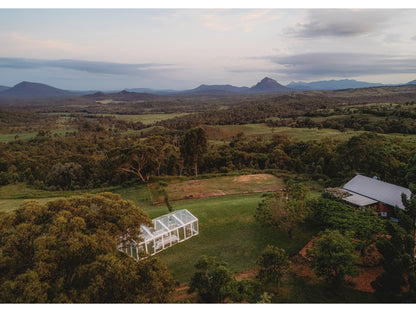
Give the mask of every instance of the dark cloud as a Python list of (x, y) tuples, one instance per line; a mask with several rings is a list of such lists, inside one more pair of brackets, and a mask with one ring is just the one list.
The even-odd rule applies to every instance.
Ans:
[(11, 58), (0, 58), (0, 68), (27, 69), (35, 69), (48, 67), (51, 68), (58, 68), (100, 74), (125, 75), (135, 75), (142, 74), (146, 72), (168, 67), (171, 66), (168, 64), (152, 63), (132, 64), (108, 62), (99, 62), (79, 60), (45, 60), (33, 59)]
[(390, 19), (401, 12), (400, 10), (383, 10), (379, 9), (375, 10), (367, 9), (362, 10), (344, 9), (316, 9), (308, 11), (308, 20), (304, 23), (300, 23), (291, 28), (287, 29), (287, 34), (302, 37), (320, 37), (327, 36), (346, 37), (357, 36), (374, 32), (385, 26)]
[(281, 65), (275, 71), (295, 78), (316, 77), (323, 77), (327, 76), (338, 77), (346, 77), (368, 75), (412, 73), (416, 73), (416, 57), (410, 56), (406, 57), (400, 56), (383, 55), (359, 53), (312, 53), (308, 54), (300, 54), (288, 56), (272, 56), (262, 58), (268, 60), (277, 65)]

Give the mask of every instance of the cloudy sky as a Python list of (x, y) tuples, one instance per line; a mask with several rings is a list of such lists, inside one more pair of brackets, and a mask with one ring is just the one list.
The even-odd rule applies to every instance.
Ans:
[(60, 88), (74, 90), (111, 90), (127, 88), (190, 89), (202, 84), (228, 84), (250, 87), (267, 75), (283, 84), (293, 81), (311, 81), (347, 78), (370, 82), (393, 83), (404, 83), (416, 79), (416, 9), (183, 9), (11, 9), (1, 8), (0, 13), (0, 85), (12, 86), (24, 80), (44, 83)]

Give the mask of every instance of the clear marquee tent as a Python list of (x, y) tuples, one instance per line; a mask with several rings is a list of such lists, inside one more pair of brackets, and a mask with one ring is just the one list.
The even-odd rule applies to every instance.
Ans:
[(140, 238), (137, 243), (135, 240), (125, 241), (121, 242), (118, 248), (121, 251), (138, 260), (144, 259), (150, 255), (153, 255), (180, 242), (182, 242), (198, 234), (199, 233), (198, 220), (195, 216), (191, 214), (188, 210), (184, 209), (185, 210), (180, 210), (164, 215), (152, 220), (153, 227), (143, 226), (142, 224)]

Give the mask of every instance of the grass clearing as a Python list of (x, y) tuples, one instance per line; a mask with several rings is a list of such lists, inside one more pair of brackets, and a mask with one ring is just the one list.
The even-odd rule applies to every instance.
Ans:
[(42, 203), (45, 203), (55, 199), (81, 195), (87, 193), (111, 192), (119, 194), (124, 199), (133, 201), (136, 205), (145, 210), (149, 206), (151, 202), (148, 189), (145, 185), (139, 185), (128, 187), (116, 187), (102, 188), (90, 190), (59, 191), (50, 191), (31, 188), (21, 182), (17, 184), (13, 184), (2, 186), (0, 188), (0, 211), (7, 211), (16, 209), (26, 200), (37, 200)]
[[(329, 138), (341, 141), (348, 141), (352, 136), (357, 136), (363, 133), (368, 133), (368, 131), (358, 131), (352, 130), (340, 131), (335, 129), (321, 128), (323, 129), (313, 128), (302, 128), (280, 127), (271, 128), (264, 124), (249, 124), (245, 125), (208, 126), (205, 126), (210, 142), (214, 144), (224, 144), (236, 138), (238, 133), (244, 133), (245, 136), (250, 139), (261, 136), (266, 140), (270, 140), (274, 134), (286, 135), (298, 141), (310, 141), (314, 140), (318, 141)], [(392, 133), (380, 134), (391, 138), (403, 138), (406, 142), (416, 143), (416, 135), (412, 134)], [(380, 117), (368, 115), (375, 120), (380, 119)]]
[[(174, 278), (181, 283), (188, 283), (194, 272), (193, 266), (201, 255), (215, 256), (218, 260), (227, 262), (231, 271), (239, 272), (253, 268), (257, 258), (268, 244), (276, 245), (287, 250), (289, 254), (297, 253), (315, 234), (315, 230), (302, 227), (296, 229), (294, 235), (295, 239), (291, 241), (285, 232), (269, 228), (263, 228), (254, 219), (254, 214), (257, 207), (262, 198), (261, 194), (249, 194), (245, 195), (235, 195), (180, 201), (173, 204), (175, 210), (187, 209), (199, 219), (200, 234), (184, 242), (157, 254), (167, 265)], [(167, 213), (167, 208), (163, 205), (153, 207), (148, 211), (149, 217), (154, 218)]]
[[(185, 181), (174, 181), (167, 185), (166, 190), (171, 201), (174, 201), (188, 198), (201, 198), (227, 195), (255, 193), (276, 191), (281, 189), (285, 186), (283, 180), (270, 174), (250, 174), (252, 175), (229, 176), (224, 176), (207, 179), (200, 179)], [(159, 194), (158, 190), (159, 184), (154, 183), (149, 185), (153, 194), (154, 202), (162, 202), (164, 198)]]
[[(6, 133), (0, 133), (0, 143), (6, 143), (14, 141), (17, 137), (21, 140), (27, 140), (32, 139), (36, 137), (38, 133), (38, 131), (34, 131), (30, 132), (26, 132)], [(76, 129), (62, 129), (60, 130), (54, 130), (50, 132), (52, 136), (56, 135), (60, 136), (64, 136), (68, 133), (75, 132), (78, 130)]]
[(146, 125), (148, 125), (156, 123), (156, 122), (171, 119), (176, 117), (180, 117), (190, 114), (188, 113), (159, 113), (157, 114), (136, 114), (138, 115), (130, 114), (98, 114), (101, 116), (111, 116), (124, 121), (131, 122), (141, 122)]
[(48, 198), (26, 199), (0, 199), (0, 212), (5, 212), (14, 210), (18, 208), (27, 201), (34, 200), (35, 200), (41, 204), (44, 204), (52, 200), (56, 200), (60, 197), (50, 197)]
[(224, 143), (236, 138), (238, 133), (244, 133), (245, 137), (252, 138), (261, 136), (267, 140), (271, 139), (274, 134), (280, 134), (289, 136), (297, 140), (302, 141), (321, 140), (325, 138), (331, 138), (343, 141), (347, 140), (353, 136), (361, 134), (364, 131), (346, 131), (342, 132), (338, 130), (334, 129), (302, 128), (280, 127), (271, 128), (264, 124), (248, 124), (246, 125), (237, 125), (215, 126), (207, 126), (205, 127), (210, 140), (217, 143)]

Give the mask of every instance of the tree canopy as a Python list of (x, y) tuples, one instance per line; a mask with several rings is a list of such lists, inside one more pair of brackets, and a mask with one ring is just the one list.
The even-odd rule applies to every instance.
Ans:
[(166, 302), (173, 290), (173, 283), (165, 265), (155, 258), (137, 262), (116, 249), (121, 236), (127, 239), (137, 236), (141, 224), (149, 224), (150, 220), (145, 213), (131, 202), (122, 200), (119, 196), (109, 193), (95, 194), (52, 201), (46, 204), (40, 204), (34, 201), (27, 202), (18, 209), (0, 216), (0, 302), (60, 303), (67, 302)]
[(236, 288), (236, 281), (227, 267), (226, 263), (217, 262), (216, 258), (203, 255), (195, 265), (196, 271), (192, 277), (190, 283), (190, 292), (197, 290), (203, 302), (212, 303), (218, 303), (223, 302), (228, 297), (234, 295)]
[(186, 132), (182, 142), (181, 149), (181, 153), (184, 159), (185, 163), (194, 167), (195, 176), (199, 175), (198, 174), (198, 164), (200, 161), (202, 156), (207, 150), (207, 137), (205, 131), (202, 127), (198, 127), (190, 129)]
[(311, 260), (311, 265), (315, 273), (319, 276), (323, 277), (331, 284), (338, 287), (344, 283), (346, 275), (355, 276), (357, 272), (355, 265), (359, 257), (353, 253), (354, 249), (353, 238), (349, 233), (343, 235), (337, 230), (326, 230), (318, 240), (314, 242), (312, 249), (307, 249), (307, 255)]
[(298, 183), (290, 182), (287, 185), (286, 192), (282, 195), (279, 191), (267, 197), (260, 203), (256, 210), (255, 219), (264, 225), (278, 228), (287, 232), (290, 239), (293, 239), (293, 231), (296, 225), (304, 220), (309, 215), (309, 209), (305, 202), (308, 192), (306, 187)]
[(257, 263), (260, 267), (258, 277), (263, 284), (268, 285), (272, 284), (274, 289), (277, 291), (279, 286), (280, 281), (284, 273), (287, 271), (291, 264), (289, 260), (285, 250), (275, 246), (269, 245), (264, 250), (262, 255), (257, 258)]

